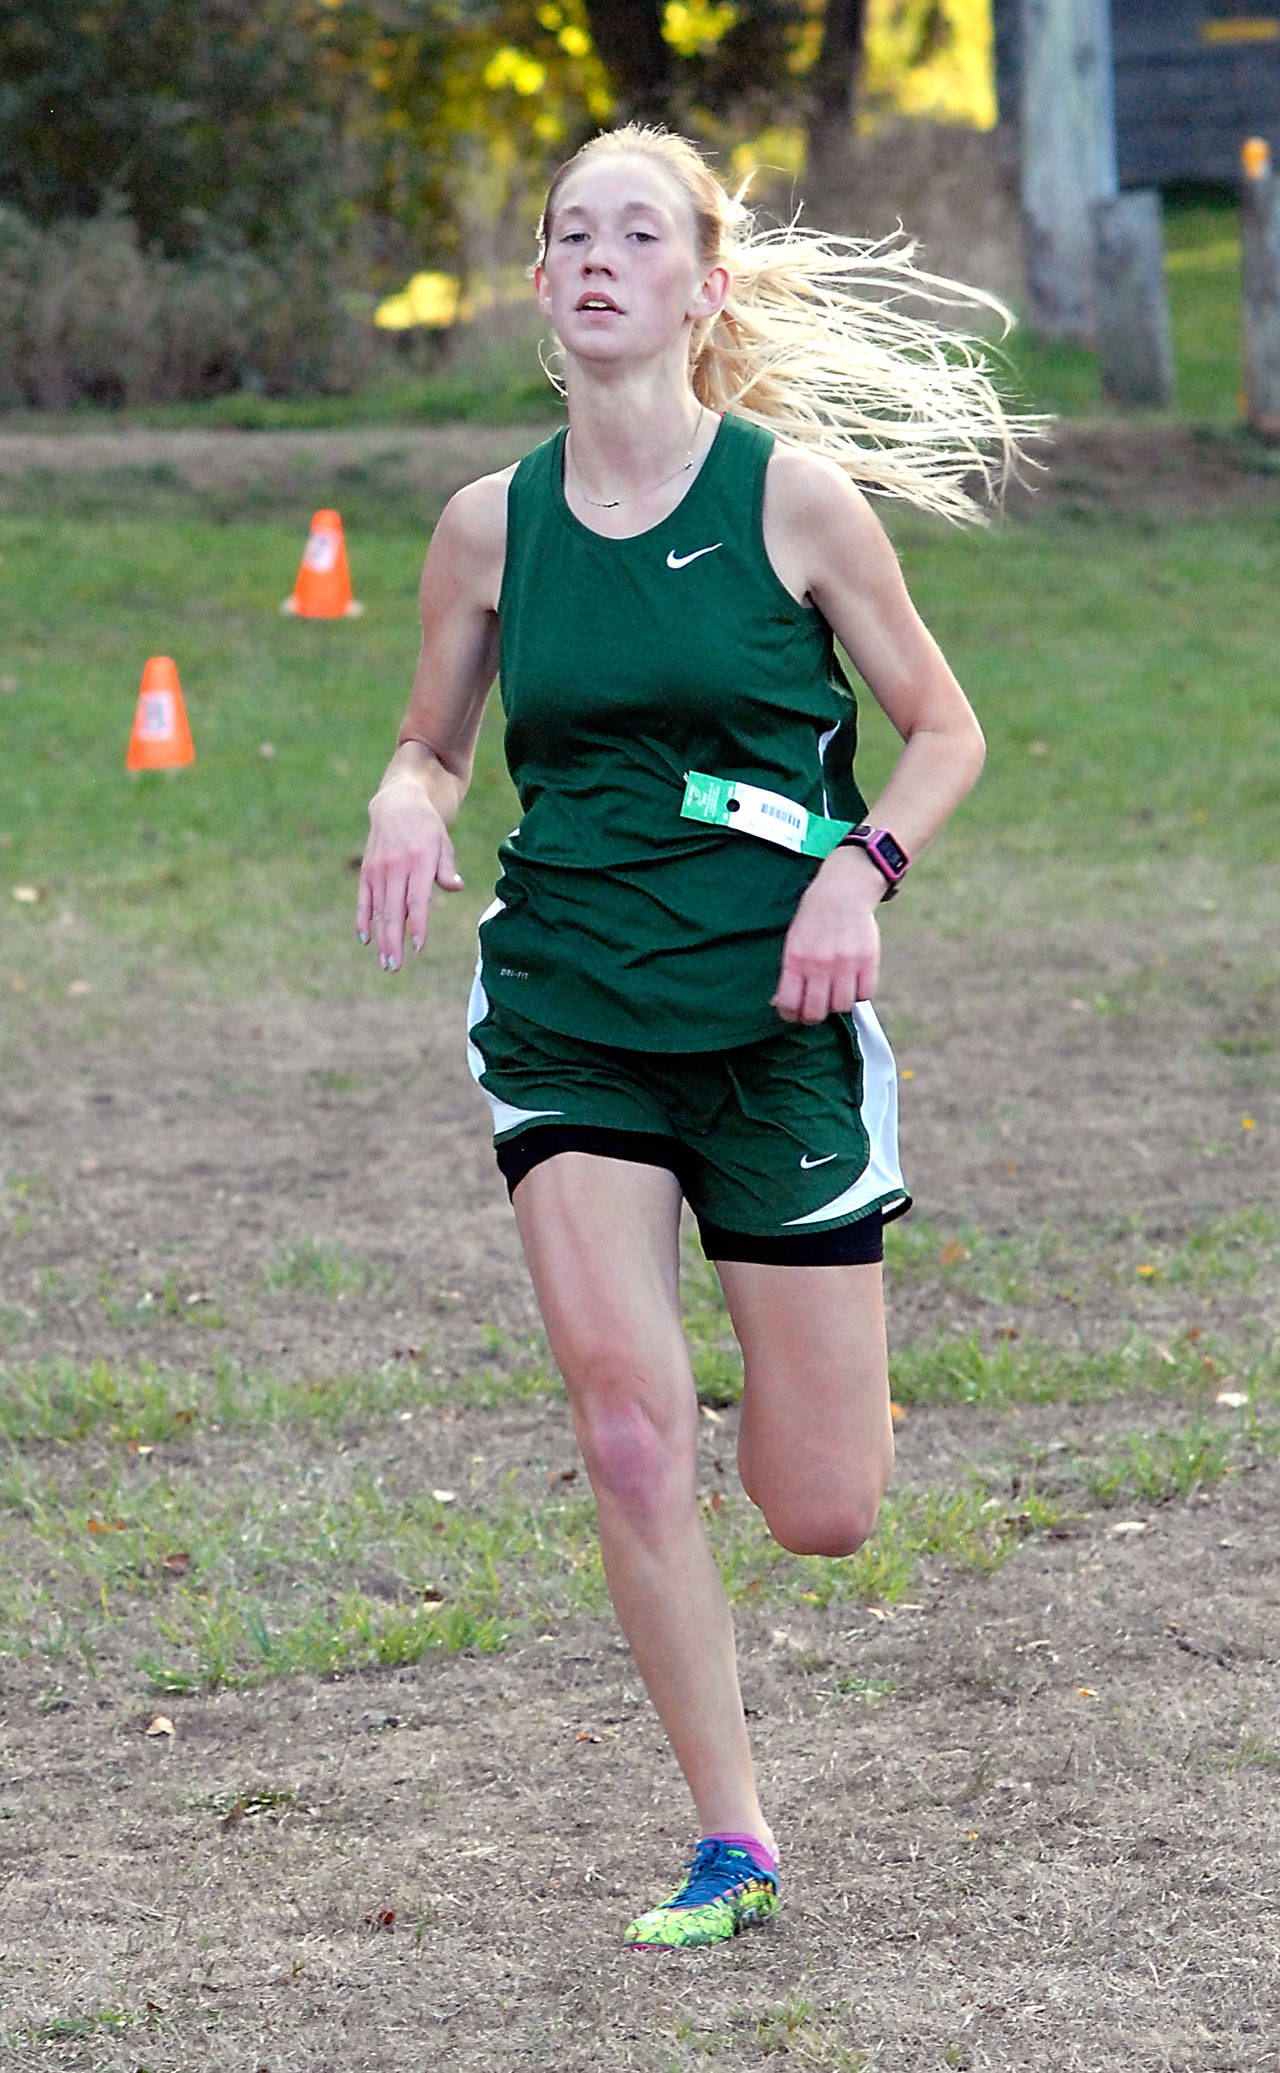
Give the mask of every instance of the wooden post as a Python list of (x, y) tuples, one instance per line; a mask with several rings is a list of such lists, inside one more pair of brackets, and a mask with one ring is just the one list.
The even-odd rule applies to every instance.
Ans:
[(1251, 428), (1265, 438), (1280, 439), (1280, 178), (1271, 170), (1269, 150), (1263, 140), (1252, 139), (1244, 146), (1242, 195), (1243, 271), (1243, 333), (1246, 413)]
[(1042, 337), (1093, 344), (1096, 333), (1093, 275), (1094, 243), (1091, 205), (1117, 191), (1110, 0), (1021, 0), (1022, 8), (1022, 197), (1027, 260), (1028, 311), (1031, 327)]
[(1165, 273), (1160, 194), (1155, 188), (1130, 192), (1095, 202), (1093, 212), (1097, 329), (1102, 387), (1106, 401), (1122, 407), (1143, 406), (1167, 407), (1173, 403), (1175, 376), (1168, 293)]

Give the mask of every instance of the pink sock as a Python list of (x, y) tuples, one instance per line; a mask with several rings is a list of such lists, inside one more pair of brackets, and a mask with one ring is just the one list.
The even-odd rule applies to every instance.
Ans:
[(776, 1876), (779, 1868), (779, 1861), (759, 1838), (748, 1834), (725, 1832), (714, 1832), (701, 1840), (718, 1841), (745, 1850), (760, 1871)]

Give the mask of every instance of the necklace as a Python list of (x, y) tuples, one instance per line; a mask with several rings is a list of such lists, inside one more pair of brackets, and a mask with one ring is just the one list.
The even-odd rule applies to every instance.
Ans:
[[(575, 460), (574, 467), (579, 479), (579, 493), (585, 502), (595, 508), (616, 509), (622, 504), (652, 493), (692, 469), (694, 452), (707, 408), (699, 402), (697, 417), (686, 460), (681, 466), (666, 477), (642, 491), (630, 493), (626, 496), (607, 500), (599, 500), (587, 495)], [(571, 449), (571, 433), (566, 433), (566, 450)]]

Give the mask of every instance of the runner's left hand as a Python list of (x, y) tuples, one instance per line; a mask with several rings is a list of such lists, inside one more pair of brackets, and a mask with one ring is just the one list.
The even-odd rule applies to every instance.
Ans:
[(848, 1013), (858, 1001), (870, 999), (878, 982), (880, 942), (875, 910), (886, 888), (879, 869), (858, 849), (842, 849), (826, 859), (804, 893), (786, 936), (779, 982), (771, 1001), (784, 1022), (818, 1024), (831, 1013)]

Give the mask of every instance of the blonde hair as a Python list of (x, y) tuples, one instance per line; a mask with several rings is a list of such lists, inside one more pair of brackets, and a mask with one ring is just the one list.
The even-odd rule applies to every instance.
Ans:
[[(1014, 319), (995, 296), (916, 268), (916, 241), (901, 234), (874, 241), (817, 233), (793, 221), (777, 229), (762, 226), (738, 194), (729, 195), (693, 144), (661, 128), (629, 124), (591, 139), (558, 170), (548, 192), (539, 227), (539, 257), (544, 260), (556, 199), (569, 171), (598, 158), (635, 154), (656, 162), (673, 177), (691, 204), (700, 266), (726, 265), (731, 285), (720, 313), (695, 324), (689, 350), (693, 393), (713, 411), (728, 411), (836, 462), (861, 488), (955, 520), (986, 521), (982, 498), (998, 501), (1020, 458), (1019, 440), (1038, 431), (1042, 420), (1007, 414), (989, 373), (989, 345), (902, 308), (904, 301), (991, 311), (1008, 331)], [(563, 394), (563, 375), (544, 359), (549, 378)]]

